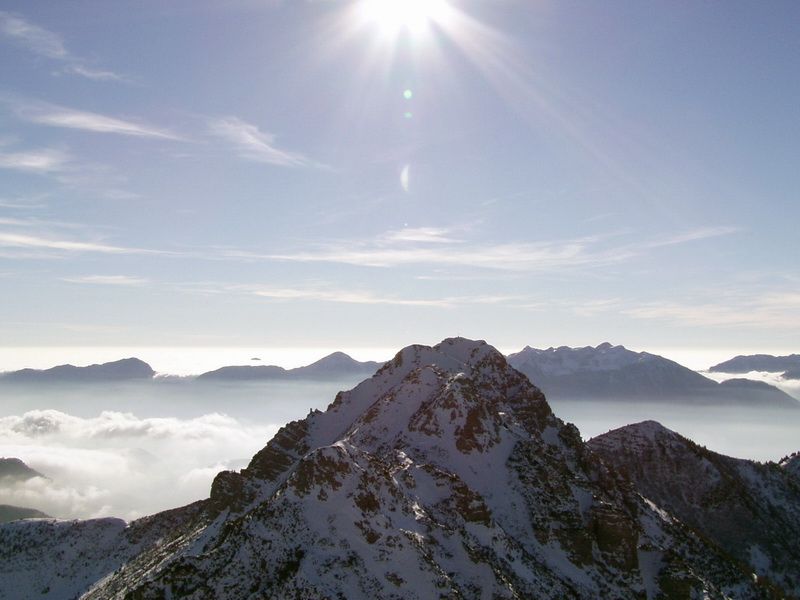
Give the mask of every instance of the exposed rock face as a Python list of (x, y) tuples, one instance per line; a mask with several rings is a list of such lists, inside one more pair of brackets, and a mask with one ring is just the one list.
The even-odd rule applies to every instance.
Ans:
[(632, 482), (642, 495), (708, 538), (762, 577), (769, 579), (790, 595), (800, 598), (800, 481), (797, 477), (798, 456), (788, 457), (782, 465), (758, 463), (719, 455), (704, 448), (652, 421), (648, 421), (618, 429), (590, 440), (588, 446)]
[[(134, 555), (123, 533), (114, 534), (124, 553), (82, 597), (89, 599), (214, 598), (426, 599), (431, 598), (765, 598), (769, 592), (737, 561), (635, 492), (628, 481), (585, 447), (576, 428), (555, 418), (541, 392), (486, 343), (452, 338), (434, 347), (408, 346), (369, 379), (350, 391), (339, 394), (327, 410), (285, 426), (241, 473), (225, 472), (216, 477), (210, 499), (191, 512), (183, 508), (174, 531), (165, 531), (172, 521), (163, 515), (151, 517), (150, 526), (165, 532), (161, 538), (143, 535)], [(36, 566), (7, 557), (0, 568), (32, 578)], [(0, 526), (0, 548), (8, 544), (10, 532)], [(41, 542), (38, 552), (50, 557), (53, 548)], [(36, 543), (25, 546), (26, 556), (36, 556)]]
[(27, 382), (81, 382), (99, 382), (152, 379), (156, 372), (146, 363), (134, 357), (113, 362), (91, 365), (84, 367), (78, 367), (71, 365), (63, 365), (44, 370), (27, 369), (6, 373), (0, 377), (0, 382), (22, 383)]
[(720, 384), (664, 357), (644, 352), (634, 352), (622, 347), (605, 343), (595, 347), (574, 348), (562, 347), (543, 350), (528, 347), (508, 357), (509, 364), (527, 375), (552, 399), (604, 399), (644, 401), (731, 404), (800, 408), (800, 403), (777, 388), (764, 383), (738, 379)]
[(778, 373), (794, 369), (800, 369), (800, 354), (795, 354), (783, 356), (777, 356), (762, 354), (754, 355), (741, 355), (729, 360), (710, 367), (709, 371), (713, 372), (732, 373), (747, 373), (752, 371), (771, 372)]

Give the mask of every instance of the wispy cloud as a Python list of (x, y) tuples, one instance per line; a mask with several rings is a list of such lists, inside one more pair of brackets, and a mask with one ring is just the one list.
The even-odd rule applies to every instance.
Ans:
[(44, 196), (38, 196), (33, 199), (13, 198), (0, 198), (0, 208), (16, 210), (36, 210), (44, 208), (47, 205), (41, 202)]
[(459, 241), (451, 236), (452, 229), (429, 227), (419, 227), (417, 228), (406, 228), (399, 230), (388, 232), (383, 238), (388, 242), (414, 242), (437, 243), (455, 243)]
[(240, 157), (251, 161), (285, 167), (324, 167), (301, 154), (279, 148), (276, 143), (276, 138), (273, 134), (261, 131), (258, 127), (235, 117), (226, 117), (218, 119), (214, 119), (209, 122), (209, 129), (212, 134), (226, 141), (232, 145)]
[(34, 53), (51, 59), (64, 60), (68, 59), (69, 55), (60, 36), (43, 28), (31, 23), (19, 16), (6, 12), (0, 12), (0, 34), (16, 42)]
[(649, 242), (646, 246), (652, 248), (675, 245), (735, 234), (742, 231), (740, 227), (726, 226), (713, 226), (711, 227), (702, 227), (689, 230)]
[(91, 112), (77, 110), (69, 108), (45, 103), (17, 102), (14, 110), (20, 118), (32, 123), (55, 127), (74, 129), (99, 133), (105, 133), (139, 137), (180, 140), (180, 136), (170, 131), (132, 120), (127, 120)]
[(710, 227), (683, 232), (653, 241), (642, 241), (614, 246), (609, 244), (609, 239), (616, 236), (589, 236), (573, 239), (530, 242), (476, 243), (454, 237), (451, 229), (421, 227), (386, 232), (370, 240), (345, 240), (316, 245), (302, 251), (272, 254), (258, 254), (232, 250), (227, 252), (228, 257), (255, 260), (275, 260), (310, 263), (332, 263), (383, 268), (416, 265), (526, 272), (542, 272), (570, 268), (591, 267), (621, 263), (643, 255), (655, 247), (675, 245), (735, 233), (738, 229), (730, 227)]
[(254, 296), (277, 302), (305, 301), (344, 304), (440, 308), (444, 309), (468, 305), (485, 305), (518, 304), (526, 299), (516, 295), (484, 294), (453, 296), (440, 296), (423, 298), (393, 295), (365, 289), (346, 289), (322, 282), (316, 282), (303, 285), (274, 285), (240, 284), (208, 282), (178, 284), (176, 287), (186, 292), (216, 295), (236, 294)]
[(111, 71), (107, 70), (91, 68), (80, 64), (71, 64), (63, 70), (67, 73), (77, 75), (89, 79), (97, 81), (105, 81), (128, 82), (128, 79)]
[(782, 331), (800, 331), (800, 321), (797, 316), (800, 312), (800, 292), (769, 292), (762, 295), (758, 294), (750, 298), (724, 297), (718, 300), (711, 300), (699, 298), (694, 301), (680, 302), (670, 301), (645, 303), (638, 306), (625, 308), (620, 312), (634, 318), (672, 322), (683, 326), (776, 328)]
[(376, 243), (334, 243), (318, 247), (312, 250), (289, 253), (267, 255), (262, 258), (295, 262), (319, 262), (383, 268), (414, 265), (430, 265), (450, 267), (470, 267), (495, 270), (520, 271), (544, 271), (562, 268), (616, 263), (632, 258), (636, 254), (628, 249), (597, 250), (590, 248), (590, 244), (583, 240), (570, 240), (528, 243), (480, 244), (444, 245), (440, 240), (435, 244), (406, 243), (406, 241), (381, 239)]
[(746, 328), (774, 329), (783, 333), (800, 331), (800, 320), (796, 319), (800, 311), (800, 290), (775, 288), (767, 286), (748, 293), (728, 288), (698, 290), (687, 293), (679, 300), (648, 300), (638, 301), (632, 298), (611, 298), (579, 301), (571, 300), (548, 304), (548, 310), (566, 309), (578, 316), (594, 318), (606, 314), (623, 315), (634, 319), (660, 321), (686, 327)]
[(82, 253), (86, 252), (108, 254), (171, 254), (161, 251), (117, 246), (94, 242), (78, 241), (7, 232), (0, 232), (0, 247), (27, 249), (35, 249)]
[(10, 152), (0, 152), (0, 168), (39, 174), (48, 174), (64, 172), (69, 168), (71, 158), (69, 154), (60, 149), (46, 148), (44, 149)]
[(29, 21), (21, 16), (0, 10), (0, 35), (35, 54), (65, 64), (61, 72), (95, 80), (124, 82), (125, 78), (109, 70), (97, 69), (86, 65), (84, 61), (70, 53), (67, 49), (61, 36)]
[(127, 287), (137, 287), (145, 285), (149, 283), (149, 279), (122, 275), (89, 275), (91, 276), (73, 277), (62, 278), (63, 281), (80, 284), (103, 285)]
[(371, 292), (362, 291), (327, 289), (268, 288), (255, 288), (248, 291), (254, 295), (275, 300), (308, 300), (352, 304), (439, 307), (446, 307), (451, 306), (452, 302), (446, 299), (407, 299), (378, 295)]
[(0, 35), (35, 54), (61, 63), (65, 65), (61, 72), (94, 80), (124, 82), (125, 78), (108, 70), (97, 69), (87, 66), (83, 60), (71, 54), (67, 49), (61, 36), (29, 21), (19, 15), (0, 10)]

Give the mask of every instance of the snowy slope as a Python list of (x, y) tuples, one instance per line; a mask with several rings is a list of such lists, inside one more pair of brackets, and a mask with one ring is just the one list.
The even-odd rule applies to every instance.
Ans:
[(79, 521), (63, 521), (52, 519), (39, 519), (16, 521), (0, 526), (0, 600), (22, 600), (28, 598), (63, 600), (79, 597), (86, 589), (114, 571), (147, 548), (164, 544), (169, 539), (179, 539), (194, 527), (202, 525), (205, 503), (196, 503), (189, 506), (138, 520), (128, 525), (120, 519), (108, 518)]

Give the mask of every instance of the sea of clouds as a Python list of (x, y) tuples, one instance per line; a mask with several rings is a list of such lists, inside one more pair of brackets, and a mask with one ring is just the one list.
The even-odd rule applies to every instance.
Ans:
[(7, 481), (0, 485), (0, 503), (35, 508), (58, 518), (85, 518), (111, 515), (131, 519), (207, 497), (213, 478), (220, 470), (245, 467), (250, 458), (277, 432), (278, 424), (246, 424), (224, 414), (212, 413), (189, 419), (169, 418), (140, 418), (131, 413), (104, 411), (94, 418), (79, 417), (56, 410), (32, 410), (23, 414), (0, 417), (0, 455), (18, 458), (47, 477), (12, 483)]

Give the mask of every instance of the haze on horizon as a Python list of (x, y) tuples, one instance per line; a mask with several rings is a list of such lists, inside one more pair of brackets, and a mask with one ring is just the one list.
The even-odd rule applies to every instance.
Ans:
[(198, 1), (43, 4), (9, 0), (0, 11), (0, 291), (4, 299), (0, 333), (5, 347), (168, 346), (391, 348), (457, 335), (485, 339), (498, 347), (598, 344), (605, 340), (639, 349), (664, 348), (793, 351), (800, 336), (799, 220), (799, 64), (798, 3), (655, 4), (450, 0), (393, 7), (368, 0), (229, 2)]

